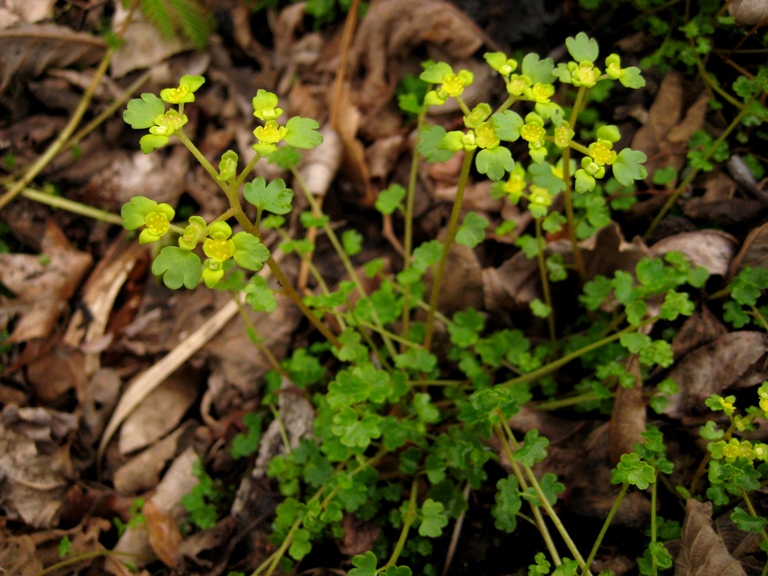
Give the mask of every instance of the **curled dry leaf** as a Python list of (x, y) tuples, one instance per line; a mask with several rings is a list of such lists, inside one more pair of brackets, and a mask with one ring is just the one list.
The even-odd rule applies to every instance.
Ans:
[(765, 0), (735, 0), (728, 4), (728, 10), (730, 15), (734, 17), (736, 26), (749, 26), (756, 25), (765, 21), (768, 17), (768, 2)]
[(702, 230), (693, 232), (685, 232), (666, 237), (653, 245), (650, 249), (650, 254), (656, 258), (669, 252), (676, 251), (683, 253), (691, 264), (705, 267), (711, 275), (726, 276), (731, 262), (738, 247), (738, 241), (732, 235), (716, 230)]
[(184, 366), (172, 374), (146, 396), (136, 409), (125, 420), (121, 429), (119, 447), (121, 454), (125, 455), (145, 447), (158, 440), (177, 427), (183, 416), (196, 400), (200, 383), (198, 373), (190, 368)]
[(712, 506), (711, 502), (701, 503), (693, 499), (688, 499), (686, 505), (686, 514), (681, 534), (682, 545), (675, 561), (676, 576), (746, 576), (741, 564), (731, 556), (721, 538), (714, 530), (712, 526)]
[(626, 369), (635, 379), (635, 385), (630, 389), (618, 386), (615, 393), (613, 409), (611, 415), (609, 430), (608, 456), (611, 466), (616, 466), (623, 454), (632, 452), (635, 444), (644, 440), (641, 435), (646, 429), (646, 408), (643, 398), (640, 366), (636, 355), (632, 355), (628, 358)]
[(317, 196), (324, 196), (327, 192), (339, 169), (343, 152), (342, 141), (338, 133), (327, 124), (319, 131), (323, 138), (322, 144), (306, 152), (303, 156), (303, 161), (300, 172), (310, 192)]
[(60, 447), (63, 437), (74, 427), (75, 417), (67, 414), (32, 408), (18, 409), (14, 406), (8, 406), (3, 411), (0, 420), (0, 477), (3, 481), (3, 489), (0, 495), (0, 507), (10, 519), (18, 519), (35, 528), (51, 527), (56, 523), (69, 482), (68, 478), (71, 474), (71, 466), (67, 449)]
[(22, 316), (9, 340), (15, 343), (24, 342), (31, 339), (47, 337), (54, 326), (59, 316), (66, 308), (68, 299), (73, 295), (92, 262), (90, 254), (73, 249), (62, 231), (51, 219), (47, 225), (42, 244), (43, 255), (39, 256), (24, 254), (0, 254), (0, 281), (19, 296), (14, 302), (21, 306)]
[(68, 27), (51, 24), (24, 24), (0, 30), (0, 92), (4, 91), (12, 78), (17, 79), (35, 78), (50, 68), (65, 68), (72, 65), (83, 66), (93, 65), (101, 59), (107, 48), (106, 43), (99, 38), (90, 34), (77, 32)]
[(365, 67), (366, 73), (360, 92), (360, 105), (368, 114), (382, 108), (393, 96), (399, 77), (396, 63), (399, 58), (412, 53), (413, 48), (421, 44), (427, 44), (441, 49), (449, 60), (468, 58), (482, 46), (483, 39), (471, 22), (453, 5), (441, 0), (384, 0), (372, 4), (359, 28), (350, 56), (351, 69), (355, 70), (361, 66)]
[(765, 333), (749, 331), (737, 331), (725, 335), (712, 342), (694, 350), (688, 354), (670, 371), (669, 375), (677, 384), (679, 393), (669, 396), (669, 403), (664, 412), (667, 416), (680, 419), (695, 414), (699, 414), (706, 410), (704, 400), (713, 394), (722, 394), (727, 390), (734, 387), (743, 388), (759, 384), (768, 377), (768, 367), (765, 362), (768, 346), (768, 338)]
[(142, 508), (142, 513), (145, 518), (149, 542), (157, 557), (167, 566), (172, 568), (176, 567), (176, 553), (183, 539), (182, 535), (175, 520), (155, 503), (150, 500)]
[(743, 268), (747, 266), (753, 267), (768, 267), (768, 222), (751, 231), (745, 240), (740, 251), (732, 261), (730, 271), (729, 277), (733, 277)]

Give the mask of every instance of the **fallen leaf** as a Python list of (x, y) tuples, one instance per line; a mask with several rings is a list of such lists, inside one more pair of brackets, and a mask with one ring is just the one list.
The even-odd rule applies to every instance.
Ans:
[(65, 68), (72, 65), (83, 66), (93, 65), (101, 59), (106, 50), (107, 46), (103, 40), (93, 35), (74, 31), (68, 27), (51, 24), (23, 24), (0, 30), (0, 93), (4, 91), (12, 78), (25, 80), (37, 77), (50, 68)]
[(708, 270), (711, 275), (726, 276), (731, 262), (738, 247), (738, 240), (729, 234), (716, 230), (701, 230), (692, 232), (685, 232), (666, 237), (650, 247), (650, 256), (659, 257), (669, 252), (676, 251), (683, 253), (688, 261), (695, 266), (702, 266)]
[(19, 295), (15, 302), (22, 306), (24, 311), (9, 341), (17, 343), (24, 342), (33, 338), (43, 338), (48, 336), (59, 316), (67, 308), (67, 302), (74, 293), (92, 262), (90, 254), (73, 249), (63, 232), (51, 219), (47, 226), (42, 245), (43, 254), (39, 256), (24, 254), (0, 254), (0, 279), (10, 290)]
[(174, 519), (151, 500), (146, 502), (142, 508), (142, 513), (145, 518), (149, 542), (157, 557), (167, 566), (171, 568), (176, 567), (176, 553), (183, 539), (182, 535)]
[(765, 363), (768, 344), (768, 338), (765, 333), (748, 331), (737, 331), (725, 335), (688, 353), (667, 375), (676, 382), (680, 392), (668, 397), (669, 403), (664, 412), (667, 416), (679, 419), (706, 411), (704, 400), (713, 394), (722, 394), (731, 387), (744, 388), (758, 384), (768, 378), (768, 368)]
[(730, 15), (734, 17), (736, 26), (752, 26), (765, 21), (768, 16), (768, 2), (765, 0), (734, 0), (728, 4), (728, 10)]
[(686, 503), (686, 513), (681, 535), (682, 545), (675, 561), (675, 576), (747, 576), (740, 564), (730, 555), (721, 538), (717, 535), (712, 527), (712, 506), (711, 502), (701, 503), (693, 499), (688, 499)]
[(3, 528), (0, 532), (0, 564), (6, 574), (21, 576), (36, 576), (43, 570), (43, 566), (36, 556), (36, 546), (31, 536), (27, 535), (16, 536), (9, 534)]
[(732, 261), (730, 269), (729, 278), (733, 277), (742, 269), (747, 266), (754, 267), (768, 267), (768, 223), (766, 223), (752, 230), (744, 241), (741, 249)]
[(185, 365), (173, 373), (152, 391), (125, 420), (121, 429), (119, 441), (120, 453), (124, 455), (134, 452), (145, 447), (158, 440), (177, 427), (182, 418), (198, 397), (200, 384), (198, 372)]
[(344, 535), (340, 544), (339, 549), (342, 554), (351, 557), (359, 554), (363, 554), (371, 549), (374, 542), (379, 536), (381, 532), (381, 528), (372, 522), (363, 521), (352, 514), (346, 513), (342, 519), (341, 526), (344, 531)]
[(673, 339), (671, 343), (673, 353), (676, 360), (695, 349), (699, 347), (707, 344), (723, 336), (728, 333), (728, 328), (712, 313), (708, 307), (703, 306), (702, 312), (694, 311), (692, 315), (686, 319)]
[(641, 372), (637, 356), (633, 354), (628, 359), (626, 363), (626, 370), (635, 378), (635, 385), (631, 388), (618, 386), (614, 395), (614, 406), (611, 414), (609, 430), (608, 455), (611, 466), (615, 467), (623, 454), (632, 452), (635, 444), (643, 441), (642, 432), (646, 431), (646, 408), (643, 398)]

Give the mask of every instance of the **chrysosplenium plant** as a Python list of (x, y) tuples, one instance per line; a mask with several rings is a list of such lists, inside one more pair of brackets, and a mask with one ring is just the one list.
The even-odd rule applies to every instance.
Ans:
[[(411, 246), (417, 157), (408, 191), (395, 184), (380, 194), (375, 207), (387, 218), (398, 212), (404, 216), (403, 268), (396, 274), (384, 273), (382, 260), (367, 263), (365, 273), (377, 279), (377, 288), (369, 293), (349, 259), (360, 247), (361, 236), (353, 231), (339, 239), (295, 170), (295, 148), (310, 148), (322, 143), (314, 120), (284, 117), (275, 95), (260, 89), (254, 99), (256, 154), (240, 172), (236, 153), (225, 152), (216, 170), (184, 134), (185, 109), (205, 80), (186, 75), (177, 87), (131, 101), (123, 118), (134, 128), (149, 131), (140, 141), (146, 154), (177, 137), (213, 177), (229, 201), (229, 209), (211, 222), (193, 215), (185, 225), (173, 224), (173, 208), (139, 196), (122, 208), (126, 229), (140, 230), (140, 242), (154, 242), (173, 234), (172, 244), (162, 248), (151, 269), (171, 288), (221, 285), (224, 272), (234, 264), (250, 272), (267, 265), (292, 300), (329, 341), (296, 350), (282, 364), (264, 350), (273, 367), (263, 403), (274, 408), (247, 419), (249, 431), (233, 449), (233, 458), (241, 458), (259, 442), (261, 422), (280, 415), (273, 394), (287, 378), (311, 399), (315, 409), (314, 434), (270, 462), (268, 472), (286, 498), (277, 508), (271, 537), (276, 549), (253, 574), (271, 574), (279, 565), (303, 559), (318, 541), (341, 538), (345, 513), (382, 528), (372, 550), (352, 558), (349, 576), (410, 576), (411, 569), (396, 563), (403, 557), (429, 575), (439, 570), (430, 561), (433, 538), (441, 537), (467, 510), (469, 490), (480, 490), (489, 477), (489, 462), (508, 461), (506, 476), (496, 482), (492, 524), (501, 532), (515, 532), (520, 518), (535, 524), (548, 554), (537, 554), (529, 574), (561, 576), (587, 574), (601, 542), (602, 532), (588, 555), (582, 555), (559, 519), (554, 506), (565, 487), (553, 473), (537, 477), (531, 468), (547, 457), (548, 440), (533, 429), (519, 439), (507, 423), (535, 394), (557, 404), (555, 372), (567, 363), (580, 359), (586, 377), (568, 392), (567, 404), (603, 408), (617, 386), (634, 387), (638, 377), (626, 367), (635, 358), (646, 372), (673, 362), (670, 344), (638, 331), (655, 323), (671, 322), (694, 311), (685, 286), (703, 287), (707, 270), (691, 266), (679, 253), (641, 260), (634, 276), (624, 271), (587, 281), (577, 242), (610, 222), (607, 175), (626, 188), (646, 176), (643, 153), (615, 147), (620, 138), (617, 126), (601, 125), (577, 132), (577, 121), (588, 105), (588, 92), (614, 80), (631, 89), (645, 84), (635, 67), (622, 68), (619, 56), (611, 55), (598, 67), (598, 44), (583, 33), (565, 42), (573, 61), (559, 64), (531, 53), (519, 63), (498, 52), (484, 55), (506, 86), (508, 97), (495, 111), (487, 102), (469, 108), (461, 96), (474, 75), (441, 62), (428, 65), (420, 77), (431, 86), (418, 110), (419, 140), (417, 151), (429, 162), (447, 161), (457, 151), (465, 156), (445, 238)], [(518, 204), (524, 201), (535, 223), (535, 236), (521, 235), (517, 243), (528, 257), (538, 259), (545, 302), (532, 302), (532, 313), (548, 319), (551, 342), (534, 344), (520, 329), (487, 330), (484, 314), (468, 308), (448, 318), (436, 309), (452, 242), (474, 247), (484, 241), (488, 220), (470, 211), (459, 226), (463, 199), (472, 166), (495, 182), (493, 194)], [(348, 278), (332, 291), (311, 262), (312, 241), (290, 238), (280, 216), (290, 212), (293, 193), (282, 180), (246, 179), (260, 157), (291, 168), (312, 209), (299, 218), (306, 228), (322, 227), (345, 267)], [(590, 329), (573, 335), (557, 328), (548, 285), (569, 275), (561, 255), (545, 253), (544, 231), (555, 234), (566, 225), (574, 253), (574, 267), (585, 283), (577, 302)], [(657, 475), (670, 472), (660, 431), (647, 429), (644, 442), (622, 457), (610, 479), (621, 488), (607, 525), (629, 487), (655, 490)], [(259, 238), (262, 229), (274, 228), (284, 237), (283, 251), (298, 251), (317, 280), (318, 292), (301, 299)], [(454, 98), (463, 112), (464, 130), (450, 131), (425, 124), (426, 108), (443, 104)], [(249, 303), (257, 310), (273, 310), (276, 298), (262, 277), (254, 275), (244, 288)], [(669, 565), (669, 556), (657, 537), (654, 512), (644, 574)], [(431, 350), (436, 323), (445, 324), (448, 353), (440, 359)], [(659, 409), (675, 385), (666, 381), (652, 401)], [(555, 94), (576, 91), (570, 110), (555, 102)], [(242, 210), (241, 195), (257, 208), (254, 222)], [(432, 292), (427, 296), (422, 276), (432, 270)], [(417, 308), (427, 312), (424, 323), (411, 318)], [(496, 436), (500, 452), (491, 451), (486, 440)], [(503, 223), (495, 234), (509, 233), (511, 223)], [(333, 318), (337, 334), (319, 318)], [(243, 230), (235, 233), (227, 221), (233, 218)], [(600, 309), (605, 301), (613, 303), (612, 313)], [(563, 544), (572, 558), (560, 558)], [(555, 542), (553, 527), (563, 540)]]
[[(315, 131), (320, 126), (313, 120), (293, 116), (283, 127), (277, 123), (283, 113), (276, 95), (260, 89), (253, 99), (254, 116), (264, 122), (253, 131), (258, 142), (252, 147), (257, 153), (241, 173), (237, 173), (238, 155), (231, 150), (224, 153), (219, 164), (219, 170), (215, 170), (182, 131), (188, 120), (184, 112), (184, 105), (195, 101), (195, 93), (206, 81), (200, 76), (183, 76), (178, 87), (161, 90), (159, 99), (155, 94), (144, 94), (128, 103), (123, 119), (135, 129), (148, 129), (149, 133), (142, 137), (140, 143), (143, 152), (148, 153), (167, 144), (174, 135), (186, 146), (215, 180), (230, 201), (230, 210), (209, 224), (198, 216), (191, 216), (186, 227), (171, 223), (175, 213), (171, 206), (140, 196), (132, 198), (122, 209), (125, 229), (134, 230), (143, 227), (139, 237), (141, 243), (156, 242), (170, 232), (178, 233), (177, 246), (165, 246), (152, 264), (153, 274), (162, 275), (164, 283), (170, 288), (195, 288), (202, 279), (209, 288), (215, 287), (223, 277), (225, 265), (230, 259), (245, 270), (259, 271), (270, 258), (269, 251), (259, 238), (258, 231), (262, 212), (266, 210), (278, 214), (290, 212), (293, 193), (280, 178), (267, 185), (262, 177), (242, 185), (257, 161), (274, 153), (281, 142), (300, 148), (311, 148), (321, 143), (323, 138)], [(243, 212), (239, 198), (241, 186), (246, 201), (257, 207), (258, 215), (256, 223), (251, 223)], [(233, 216), (245, 229), (235, 234), (226, 220)], [(206, 259), (202, 262), (195, 250), (200, 243)]]

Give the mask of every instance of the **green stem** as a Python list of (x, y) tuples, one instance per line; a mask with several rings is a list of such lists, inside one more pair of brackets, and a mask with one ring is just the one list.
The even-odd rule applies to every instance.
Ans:
[(458, 229), (458, 222), (474, 153), (465, 151), (464, 161), (460, 173), (456, 195), (451, 212), (441, 255), (433, 277), (433, 284), (429, 304), (429, 309), (426, 324), (426, 332), (424, 342), (424, 347), (428, 352), (431, 348), (434, 330), (435, 313), (437, 308), (441, 287), (446, 267), (448, 256)]
[[(105, 74), (115, 52), (114, 48), (110, 47), (106, 51), (95, 72), (90, 83), (67, 124), (54, 141), (38, 159), (30, 166), (19, 180), (9, 187), (8, 191), (0, 197), (0, 210), (4, 207), (25, 189), (48, 165), (62, 150), (78, 126), (89, 106), (97, 88)], [(140, 0), (133, 0), (129, 10), (128, 15), (117, 35), (118, 38), (122, 38), (135, 12), (139, 8)]]
[(560, 358), (538, 369), (523, 375), (504, 382), (498, 385), (507, 386), (511, 386), (519, 384), (532, 382), (545, 376), (583, 355), (604, 345), (619, 339), (624, 334), (636, 331), (640, 328), (654, 322), (658, 321), (659, 317), (653, 317), (641, 322), (639, 326), (629, 326), (618, 332), (594, 342)]
[(290, 375), (284, 370), (275, 356), (262, 340), (259, 339), (257, 330), (251, 318), (247, 313), (239, 297), (234, 291), (229, 291), (230, 296), (237, 306), (238, 312), (246, 325), (246, 332), (253, 346), (263, 354), (273, 369), (277, 371), (283, 377), (290, 380)]
[[(759, 516), (756, 512), (746, 491), (743, 487), (739, 487), (740, 492), (743, 500), (748, 509), (751, 516), (755, 518), (759, 518)], [(764, 544), (768, 547), (768, 535), (764, 529), (760, 529), (760, 534)]]
[[(502, 427), (498, 426), (494, 426), (494, 430), (501, 443), (509, 461), (510, 465), (522, 491), (527, 490), (528, 484), (520, 469), (520, 467), (514, 458), (513, 451), (510, 446), (510, 442), (515, 442), (514, 437), (510, 430), (502, 412), (497, 410), (501, 417), (501, 421)], [(530, 501), (529, 505), (536, 521), (536, 525), (546, 545), (554, 563), (557, 566), (561, 565), (562, 561), (539, 508)]]
[(768, 331), (768, 323), (757, 307), (753, 306), (750, 306), (751, 312), (757, 319), (761, 324), (764, 330)]
[[(349, 257), (344, 250), (342, 244), (328, 221), (323, 223), (323, 229), (337, 254), (341, 260), (348, 275), (355, 284), (357, 290), (362, 297), (367, 297), (368, 295)], [(322, 213), (317, 202), (300, 173), (293, 167), (291, 171), (305, 196), (310, 206), (315, 217), (320, 217)], [(397, 353), (395, 348), (388, 336), (383, 335), (383, 342), (392, 357), (394, 357)], [(374, 320), (379, 327), (383, 329), (383, 325), (374, 309), (373, 314)]]
[(54, 573), (67, 566), (88, 560), (90, 560), (104, 556), (108, 558), (115, 556), (120, 556), (133, 559), (140, 558), (140, 555), (134, 553), (120, 552), (109, 550), (96, 550), (94, 551), (86, 552), (58, 562), (39, 572), (36, 576), (43, 576)]
[[(580, 567), (585, 567), (584, 560), (564, 525), (548, 500), (539, 482), (530, 466), (522, 466), (542, 506), (545, 510), (566, 544), (574, 559), (578, 562)], [(507, 435), (515, 450), (519, 449), (519, 445), (516, 440), (513, 433), (506, 420), (502, 418), (501, 423)], [(588, 568), (586, 574), (590, 574)]]
[(227, 194), (228, 184), (219, 180), (219, 173), (211, 164), (181, 129), (176, 134), (180, 140), (193, 155), (212, 178), (225, 193)]
[(410, 528), (416, 517), (416, 503), (418, 492), (417, 480), (415, 476), (412, 482), (411, 491), (408, 508), (405, 515), (399, 538), (391, 555), (388, 561), (379, 571), (383, 571), (390, 566), (395, 565), (405, 546)]
[(622, 487), (605, 521), (589, 555), (586, 561), (582, 575), (583, 576), (588, 573), (588, 566), (590, 566), (596, 555), (600, 545), (611, 522), (617, 511), (620, 504), (629, 488), (629, 483), (624, 482)]
[[(565, 185), (563, 192), (563, 196), (569, 236), (571, 243), (574, 260), (574, 266), (580, 278), (582, 285), (586, 280), (586, 272), (576, 234), (576, 223), (574, 214), (572, 194), (572, 180), (570, 172), (571, 146), (575, 145), (580, 147), (577, 143), (572, 143), (562, 151), (562, 165), (563, 181)], [(569, 121), (569, 126), (571, 130), (575, 130), (575, 125), (586, 95), (586, 87), (580, 86), (576, 99), (574, 103)]]
[(245, 180), (245, 179), (255, 166), (258, 161), (260, 160), (261, 156), (260, 154), (256, 153), (243, 170), (237, 178), (236, 183), (236, 189), (238, 190)]
[[(688, 173), (665, 203), (650, 225), (644, 236), (645, 240), (650, 236), (667, 213), (676, 202), (679, 197), (688, 187), (701, 170), (698, 168), (693, 168)], [(747, 101), (734, 119), (707, 151), (702, 162), (708, 161), (713, 154), (739, 124), (742, 118), (748, 113), (750, 105), (761, 92), (758, 92)]]
[(594, 401), (602, 399), (599, 395), (593, 392), (588, 392), (572, 397), (544, 402), (535, 405), (536, 410), (550, 411), (586, 402)]
[(541, 218), (535, 218), (535, 231), (537, 243), (537, 257), (540, 276), (545, 303), (550, 311), (547, 316), (548, 328), (553, 355), (556, 351), (557, 347), (556, 328), (549, 281), (544, 254), (542, 247), (544, 243)]
[(61, 197), (48, 194), (29, 188), (24, 188), (20, 194), (26, 198), (56, 208), (61, 209), (96, 220), (113, 224), (122, 225), (123, 221), (122, 217), (113, 213), (95, 208)]
[(502, 113), (511, 107), (518, 99), (517, 97), (510, 95), (505, 101), (496, 111), (494, 114)]
[[(403, 260), (403, 268), (408, 269), (411, 263), (413, 245), (413, 218), (416, 190), (420, 160), (420, 155), (414, 147), (410, 169), (406, 199), (404, 219)], [(410, 330), (410, 308), (411, 288), (410, 284), (405, 284), (403, 294), (402, 328), (401, 333), (404, 337), (407, 336)], [(418, 114), (416, 127), (417, 141), (425, 120), (427, 110), (426, 107)]]
[[(657, 539), (657, 482), (653, 482), (651, 485), (651, 544), (655, 544)], [(652, 576), (658, 576), (658, 571), (656, 557), (654, 554), (651, 554), (652, 566)]]

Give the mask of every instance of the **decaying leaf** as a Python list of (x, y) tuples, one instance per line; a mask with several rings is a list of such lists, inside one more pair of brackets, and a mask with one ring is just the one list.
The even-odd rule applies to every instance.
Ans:
[(733, 277), (743, 268), (747, 266), (752, 267), (768, 267), (768, 222), (751, 231), (745, 240), (740, 251), (733, 260), (731, 265), (729, 277)]
[(689, 262), (695, 266), (703, 266), (712, 275), (726, 276), (731, 262), (738, 246), (738, 241), (732, 235), (716, 230), (701, 230), (693, 232), (685, 232), (666, 237), (653, 245), (650, 250), (651, 256), (658, 257), (672, 251), (678, 251), (684, 254)]
[(730, 15), (734, 17), (736, 26), (751, 26), (765, 21), (768, 16), (768, 2), (765, 0), (735, 0), (728, 4), (728, 10)]
[(682, 530), (682, 546), (675, 561), (676, 576), (746, 576), (741, 564), (731, 556), (722, 540), (712, 528), (712, 506), (711, 502), (701, 503), (693, 499), (688, 499), (686, 506), (686, 515)]
[(19, 343), (35, 338), (47, 337), (93, 261), (90, 254), (73, 249), (61, 229), (51, 220), (47, 226), (42, 245), (43, 254), (39, 256), (24, 254), (0, 254), (0, 279), (10, 290), (19, 295), (15, 302), (23, 308), (22, 316), (10, 338), (11, 342)]
[(55, 525), (71, 475), (68, 450), (61, 447), (64, 438), (75, 426), (76, 418), (71, 415), (38, 408), (18, 408), (14, 406), (7, 406), (0, 415), (0, 477), (3, 487), (0, 493), (0, 506), (9, 518), (21, 520), (32, 527), (45, 528)]
[(627, 361), (627, 370), (635, 379), (635, 385), (631, 388), (617, 387), (614, 397), (614, 404), (609, 427), (609, 444), (608, 455), (611, 466), (616, 466), (623, 454), (632, 452), (635, 444), (643, 441), (641, 434), (646, 430), (646, 407), (643, 398), (640, 366), (636, 355), (631, 355)]
[(176, 562), (175, 555), (183, 539), (182, 535), (175, 520), (155, 503), (151, 500), (146, 502), (142, 509), (142, 513), (145, 517), (149, 542), (153, 550), (159, 559), (167, 566), (173, 568), (176, 566)]
[(99, 38), (90, 34), (77, 32), (68, 27), (51, 24), (23, 24), (0, 30), (0, 92), (4, 91), (12, 77), (26, 79), (37, 77), (50, 67), (63, 68), (73, 65), (82, 66), (92, 65), (100, 60), (106, 49), (106, 43)]
[(712, 342), (694, 350), (687, 355), (670, 371), (669, 375), (676, 383), (679, 389), (678, 393), (669, 397), (669, 403), (665, 411), (665, 415), (678, 419), (707, 411), (703, 401), (713, 394), (722, 394), (727, 390), (734, 387), (743, 388), (758, 384), (768, 378), (768, 366), (765, 361), (768, 350), (768, 338), (765, 333), (749, 331), (737, 331), (725, 335)]

